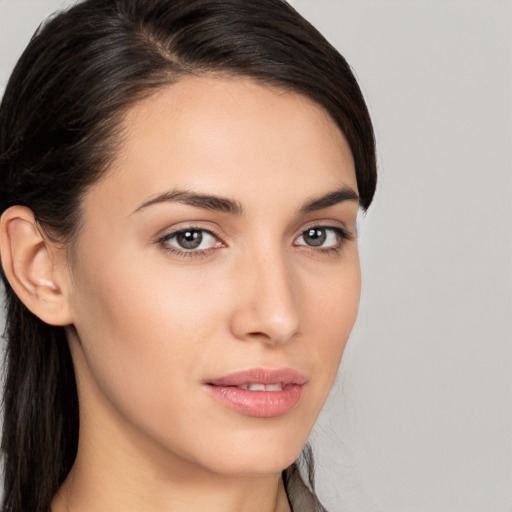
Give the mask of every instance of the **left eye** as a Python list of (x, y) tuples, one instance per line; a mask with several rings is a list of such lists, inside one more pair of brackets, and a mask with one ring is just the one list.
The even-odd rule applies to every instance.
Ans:
[(186, 229), (172, 233), (166, 237), (161, 241), (177, 249), (188, 251), (199, 250), (204, 250), (214, 248), (218, 243), (215, 237), (207, 231), (202, 229)]
[(339, 245), (341, 236), (340, 233), (341, 230), (334, 228), (314, 227), (304, 231), (295, 241), (295, 245), (304, 245), (312, 247), (331, 248)]

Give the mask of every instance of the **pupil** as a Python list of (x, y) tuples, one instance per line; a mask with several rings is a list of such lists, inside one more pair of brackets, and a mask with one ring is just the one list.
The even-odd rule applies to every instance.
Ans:
[(177, 234), (177, 241), (180, 246), (186, 249), (194, 249), (198, 247), (201, 243), (203, 237), (201, 231), (185, 231)]
[(308, 245), (313, 246), (321, 246), (325, 242), (326, 238), (326, 230), (318, 228), (314, 228), (307, 231), (304, 235), (304, 239)]

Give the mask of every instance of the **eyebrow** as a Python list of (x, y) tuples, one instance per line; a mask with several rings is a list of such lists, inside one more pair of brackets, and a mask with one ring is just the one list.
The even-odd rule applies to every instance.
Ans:
[(308, 213), (329, 207), (345, 201), (355, 201), (359, 202), (359, 196), (353, 189), (345, 185), (344, 187), (320, 197), (311, 199), (299, 209), (299, 213), (303, 214)]
[[(180, 203), (208, 210), (212, 210), (235, 215), (242, 215), (243, 211), (242, 205), (237, 201), (215, 195), (179, 190), (175, 190), (166, 192), (146, 201), (137, 208), (133, 213), (155, 204), (173, 202)], [(359, 201), (359, 196), (352, 188), (345, 186), (337, 190), (316, 198), (307, 201), (299, 210), (299, 214), (305, 214), (332, 206), (345, 201)]]
[(196, 207), (237, 215), (241, 215), (243, 211), (241, 204), (236, 201), (218, 196), (187, 191), (174, 190), (159, 195), (145, 202), (136, 209), (134, 213), (142, 209), (155, 204), (169, 202), (175, 202), (185, 204)]

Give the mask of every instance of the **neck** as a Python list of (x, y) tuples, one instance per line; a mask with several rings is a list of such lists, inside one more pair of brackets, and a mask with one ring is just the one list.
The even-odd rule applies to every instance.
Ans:
[(174, 481), (165, 481), (156, 477), (151, 482), (133, 480), (126, 474), (111, 474), (109, 478), (104, 475), (93, 474), (93, 468), (87, 468), (88, 478), (77, 464), (56, 496), (52, 505), (52, 512), (93, 512), (107, 510), (111, 512), (119, 512), (129, 510), (133, 512), (197, 512), (207, 510), (211, 512), (291, 512), (282, 481), (279, 477), (257, 479), (248, 477), (236, 479), (218, 479), (218, 485), (200, 480), (177, 486)]
[(119, 512), (129, 510), (133, 512), (229, 512), (291, 512), (280, 474), (248, 475), (219, 474), (191, 461), (169, 453), (159, 445), (145, 438), (136, 429), (127, 426), (117, 414), (104, 415), (104, 411), (96, 409), (93, 414), (84, 414), (85, 407), (81, 408), (79, 448), (73, 468), (53, 501), (52, 512)]

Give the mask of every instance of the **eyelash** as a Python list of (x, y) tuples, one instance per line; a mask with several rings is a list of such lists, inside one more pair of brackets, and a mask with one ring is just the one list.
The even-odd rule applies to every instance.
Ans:
[(353, 234), (338, 226), (320, 225), (311, 225), (302, 231), (298, 237), (294, 240), (304, 236), (304, 234), (315, 229), (319, 230), (332, 231), (337, 238), (337, 242), (335, 245), (327, 247), (320, 247), (316, 248), (313, 246), (294, 243), (294, 246), (300, 246), (312, 253), (317, 254), (319, 253), (327, 255), (338, 255), (343, 250), (346, 241), (354, 240)]
[[(174, 256), (191, 259), (196, 258), (203, 258), (222, 247), (226, 247), (226, 245), (219, 235), (215, 231), (196, 226), (186, 226), (188, 227), (181, 228), (166, 234), (157, 240), (157, 244), (161, 246), (165, 251)], [(220, 241), (216, 246), (207, 249), (197, 250), (190, 249), (188, 250), (184, 248), (180, 250), (179, 248), (169, 245), (168, 242), (182, 233), (186, 233), (187, 232), (198, 232), (205, 233)]]
[[(157, 244), (161, 246), (165, 251), (171, 255), (189, 259), (206, 257), (215, 251), (226, 246), (225, 242), (222, 239), (215, 231), (196, 226), (188, 226), (168, 233), (158, 239)], [(353, 240), (355, 236), (339, 226), (317, 225), (312, 225), (303, 230), (295, 239), (295, 241), (309, 231), (316, 229), (334, 232), (338, 240), (335, 246), (315, 248), (306, 244), (296, 244), (294, 240), (294, 247), (301, 247), (316, 254), (320, 253), (336, 255), (342, 251), (346, 241)], [(179, 235), (187, 232), (199, 232), (208, 234), (218, 240), (216, 246), (205, 249), (196, 250), (194, 249), (181, 249), (171, 246), (168, 242)]]

